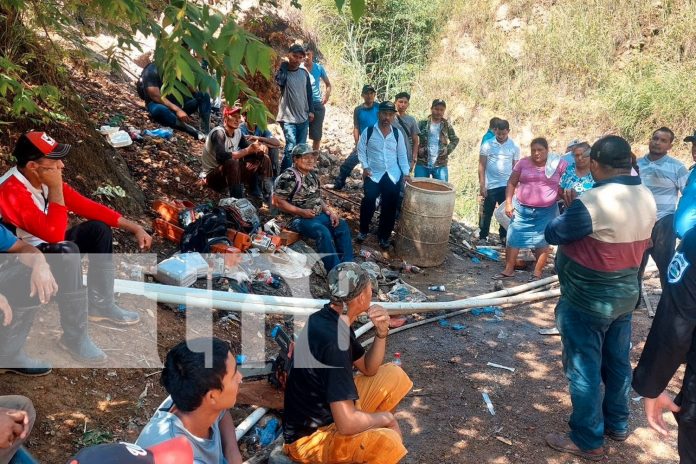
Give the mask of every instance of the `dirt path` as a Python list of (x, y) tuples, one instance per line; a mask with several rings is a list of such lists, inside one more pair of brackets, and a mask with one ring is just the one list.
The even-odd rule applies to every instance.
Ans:
[[(538, 328), (553, 326), (553, 311), (556, 300), (506, 309), (503, 319), (468, 314), (450, 319), (450, 324), (462, 324), (467, 327), (459, 332), (434, 322), (390, 337), (388, 351), (402, 353), (403, 366), (414, 382), (414, 389), (404, 401), (398, 415), (409, 452), (406, 463), (436, 463), (440, 462), (508, 464), (517, 463), (541, 463), (558, 464), (585, 461), (555, 452), (545, 445), (544, 438), (548, 432), (567, 430), (567, 422), (571, 409), (566, 380), (562, 372), (560, 337), (539, 335)], [(641, 401), (631, 401), (631, 437), (624, 443), (608, 442), (608, 458), (603, 462), (620, 463), (677, 463), (676, 439), (662, 440), (646, 426)], [(439, 269), (417, 277), (424, 283), (446, 283), (448, 289), (458, 297), (472, 296), (493, 290), (489, 277), (499, 270), (497, 264), (488, 262), (476, 265), (449, 256), (446, 263)], [(644, 308), (634, 314), (632, 361), (637, 362), (651, 323)], [(481, 394), (487, 390), (495, 409), (495, 416), (489, 414)], [(515, 368), (515, 372), (488, 367), (487, 361)], [(656, 278), (648, 282), (648, 288), (660, 288)], [(520, 283), (529, 275), (521, 272)]]

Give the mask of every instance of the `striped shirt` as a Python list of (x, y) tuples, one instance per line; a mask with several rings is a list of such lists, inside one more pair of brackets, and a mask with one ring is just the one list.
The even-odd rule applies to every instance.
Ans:
[(643, 185), (649, 189), (652, 193), (657, 207), (657, 219), (659, 220), (675, 212), (677, 202), (679, 195), (685, 188), (689, 174), (689, 172), (681, 162), (667, 155), (666, 155), (655, 161), (651, 161), (647, 155), (637, 160), (640, 175)]

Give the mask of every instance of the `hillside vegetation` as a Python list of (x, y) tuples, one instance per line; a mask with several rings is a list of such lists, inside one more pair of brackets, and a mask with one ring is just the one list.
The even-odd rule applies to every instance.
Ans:
[(306, 26), (315, 32), (337, 90), (334, 102), (348, 109), (360, 101), (359, 88), (365, 82), (377, 82), (379, 98), (390, 98), (403, 88), (413, 93), (411, 111), (418, 117), (426, 116), (431, 99), (442, 98), (448, 102), (448, 116), (453, 122), (461, 141), (450, 167), (450, 179), (459, 189), (457, 213), (473, 223), (478, 215), (476, 170), (478, 145), (492, 115), (510, 119), (513, 137), (527, 154), (529, 141), (536, 136), (546, 136), (555, 150), (561, 152), (570, 138), (594, 139), (608, 132), (620, 134), (631, 141), (638, 156), (644, 153), (651, 130), (665, 124), (678, 133), (673, 152), (686, 160), (687, 146), (680, 141), (696, 127), (696, 0), (514, 0), (506, 3), (494, 0), (415, 1), (380, 0), (368, 3), (368, 12), (358, 27), (332, 9), (329, 0), (320, 0), (303, 8)]

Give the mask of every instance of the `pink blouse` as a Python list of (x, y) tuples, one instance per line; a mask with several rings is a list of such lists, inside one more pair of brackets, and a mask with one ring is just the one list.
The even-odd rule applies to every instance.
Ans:
[(548, 179), (545, 174), (545, 166), (538, 167), (532, 162), (531, 157), (525, 157), (515, 164), (513, 171), (520, 173), (519, 181), (515, 193), (517, 200), (523, 205), (531, 207), (548, 207), (554, 204), (557, 200), (560, 180), (567, 167), (567, 163), (563, 160), (560, 161), (554, 174)]

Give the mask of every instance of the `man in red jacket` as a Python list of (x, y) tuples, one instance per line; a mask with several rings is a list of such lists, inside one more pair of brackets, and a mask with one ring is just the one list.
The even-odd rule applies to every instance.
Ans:
[[(122, 217), (120, 213), (84, 197), (63, 182), (62, 173), (64, 166), (62, 159), (69, 153), (70, 145), (58, 143), (45, 133), (32, 131), (21, 136), (12, 152), (18, 164), (0, 179), (0, 213), (4, 223), (14, 227), (19, 238), (35, 246), (45, 253), (90, 253), (87, 281), (89, 308), (89, 319), (93, 321), (107, 321), (118, 324), (127, 325), (139, 323), (139, 315), (135, 312), (124, 310), (115, 304), (114, 295), (115, 266), (111, 255), (113, 251), (112, 228), (116, 227), (131, 232), (135, 237), (141, 250), (149, 250), (152, 240), (149, 234), (139, 225)], [(88, 220), (68, 230), (68, 211)]]

